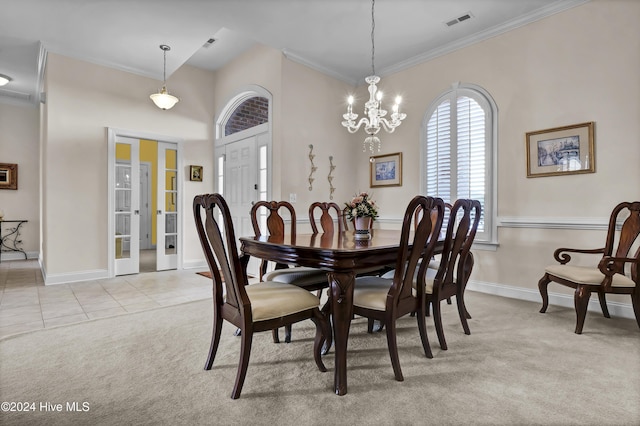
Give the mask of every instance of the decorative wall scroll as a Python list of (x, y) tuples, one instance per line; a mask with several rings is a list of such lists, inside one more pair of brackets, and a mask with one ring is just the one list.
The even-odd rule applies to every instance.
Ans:
[(314, 180), (313, 175), (317, 170), (317, 168), (314, 163), (315, 154), (313, 154), (313, 144), (309, 144), (309, 150), (310, 148), (309, 155), (308, 155), (311, 165), (311, 170), (308, 178), (309, 186), (308, 188), (311, 192), (313, 188), (313, 184), (312, 186)]
[(594, 143), (594, 121), (578, 124), (530, 132), (526, 133), (527, 177), (536, 177), (595, 172)]
[(335, 188), (332, 184), (333, 178), (332, 174), (336, 167), (333, 163), (333, 156), (329, 156), (330, 167), (330, 171), (328, 175), (328, 180), (330, 188), (330, 200), (333, 200), (333, 194), (335, 190)]

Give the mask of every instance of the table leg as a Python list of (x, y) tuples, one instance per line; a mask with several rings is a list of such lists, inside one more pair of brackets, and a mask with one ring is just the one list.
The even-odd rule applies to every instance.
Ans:
[(347, 354), (347, 344), (351, 319), (353, 314), (353, 296), (355, 277), (355, 273), (328, 273), (328, 279), (330, 283), (330, 289), (331, 305), (333, 321), (333, 333), (335, 356), (335, 365), (334, 390), (337, 395), (345, 395), (347, 392), (347, 366), (346, 362)]

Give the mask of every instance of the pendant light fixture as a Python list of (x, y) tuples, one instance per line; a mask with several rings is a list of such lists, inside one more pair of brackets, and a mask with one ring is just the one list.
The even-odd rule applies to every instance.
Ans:
[(12, 78), (6, 75), (2, 74), (0, 74), (0, 86), (3, 86), (9, 83), (12, 79)]
[(372, 74), (364, 79), (369, 85), (368, 89), (370, 96), (369, 101), (365, 103), (364, 113), (365, 117), (362, 118), (356, 123), (359, 114), (352, 113), (352, 107), (354, 100), (353, 96), (348, 97), (347, 113), (343, 115), (344, 120), (342, 124), (351, 133), (356, 133), (363, 124), (364, 130), (368, 134), (363, 143), (363, 153), (368, 148), (373, 154), (374, 150), (380, 151), (381, 143), (377, 135), (381, 128), (384, 128), (388, 133), (392, 133), (401, 123), (406, 118), (406, 114), (400, 113), (399, 106), (402, 100), (400, 96), (397, 96), (389, 120), (385, 117), (387, 113), (386, 109), (382, 109), (382, 92), (378, 90), (377, 85), (380, 81), (380, 77), (375, 74), (375, 41), (374, 37), (375, 25), (375, 0), (372, 0), (371, 18), (372, 22), (371, 32), (372, 52), (371, 60), (372, 64)]
[(166, 86), (166, 52), (170, 50), (170, 46), (166, 45), (161, 45), (159, 46), (163, 53), (164, 57), (163, 76), (163, 84), (162, 88), (159, 93), (155, 93), (149, 96), (157, 107), (163, 110), (167, 110), (172, 108), (179, 100), (178, 98), (168, 93)]

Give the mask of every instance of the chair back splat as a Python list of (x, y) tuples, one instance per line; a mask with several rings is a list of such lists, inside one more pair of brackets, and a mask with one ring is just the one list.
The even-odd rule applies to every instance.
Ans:
[[(318, 223), (320, 224), (320, 228), (324, 234), (329, 234), (334, 233), (337, 224), (337, 232), (342, 232), (344, 229), (343, 219), (342, 217), (343, 213), (339, 205), (333, 202), (313, 202), (309, 208), (309, 218), (313, 233), (319, 233)], [(315, 216), (316, 209), (321, 211), (318, 221), (316, 221)], [(332, 210), (335, 215), (335, 220), (331, 215)]]
[[(254, 332), (273, 330), (310, 318), (316, 325), (313, 353), (316, 364), (320, 371), (327, 371), (321, 359), (322, 347), (330, 333), (328, 319), (319, 309), (319, 299), (308, 291), (290, 284), (274, 282), (265, 282), (249, 286), (246, 272), (249, 256), (239, 256), (233, 224), (229, 208), (221, 194), (205, 194), (194, 197), (193, 212), (197, 231), (206, 260), (212, 275), (213, 287), (213, 330), (209, 353), (204, 370), (211, 370), (217, 352), (224, 319), (240, 329), (240, 359), (235, 382), (231, 397), (235, 399), (240, 397), (248, 366)], [(223, 285), (227, 293), (223, 297)]]

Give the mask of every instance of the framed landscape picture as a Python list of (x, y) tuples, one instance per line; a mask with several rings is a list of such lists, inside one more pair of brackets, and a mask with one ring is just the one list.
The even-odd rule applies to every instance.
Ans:
[(402, 186), (402, 153), (394, 153), (390, 154), (370, 157), (370, 187), (397, 186)]
[(573, 125), (542, 130), (526, 133), (527, 171), (527, 177), (536, 177), (595, 172), (594, 141), (594, 122), (587, 122)]

